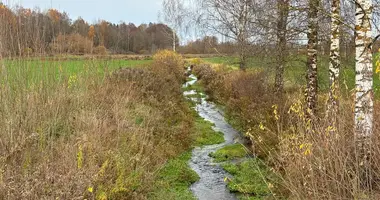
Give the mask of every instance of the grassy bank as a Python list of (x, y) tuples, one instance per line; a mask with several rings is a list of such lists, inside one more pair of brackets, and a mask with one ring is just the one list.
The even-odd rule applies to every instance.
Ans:
[[(150, 195), (149, 199), (155, 199), (159, 200), (164, 199), (187, 200), (191, 200), (196, 199), (193, 195), (189, 189), (191, 185), (195, 182), (199, 180), (198, 175), (189, 167), (188, 163), (191, 158), (191, 152), (192, 148), (190, 148), (184, 153), (178, 157), (169, 160), (158, 173), (158, 178), (154, 184), (155, 189), (151, 195)], [(223, 134), (216, 132), (212, 129), (213, 124), (209, 122), (204, 120), (199, 116), (195, 113), (193, 113), (194, 120), (194, 127), (191, 132), (192, 143), (192, 147), (200, 147), (207, 145), (218, 144), (224, 142)]]
[[(379, 193), (377, 179), (379, 175), (380, 164), (378, 157), (380, 150), (376, 145), (373, 149), (371, 172), (371, 183), (373, 187), (369, 190), (364, 189), (355, 183), (360, 175), (357, 164), (355, 146), (352, 109), (353, 102), (349, 90), (345, 90), (340, 97), (340, 115), (338, 125), (332, 125), (325, 117), (326, 93), (322, 90), (319, 97), (316, 119), (311, 126), (307, 121), (304, 114), (304, 97), (301, 83), (293, 82), (291, 86), (287, 86), (285, 93), (281, 98), (273, 93), (270, 71), (250, 69), (245, 72), (238, 70), (231, 70), (231, 66), (219, 65), (200, 64), (193, 69), (204, 87), (204, 91), (215, 101), (223, 105), (227, 117), (232, 124), (242, 131), (251, 142), (251, 150), (262, 163), (258, 171), (241, 173), (249, 164), (227, 165), (226, 169), (232, 173), (236, 172), (234, 178), (238, 183), (231, 187), (250, 194), (241, 198), (270, 198), (271, 194), (277, 196), (272, 198), (299, 199), (377, 199)], [(259, 184), (263, 187), (247, 187), (239, 185), (246, 180), (256, 180), (257, 174), (261, 174), (261, 178), (266, 181), (266, 184)], [(213, 155), (216, 159), (227, 160), (237, 152), (233, 147), (229, 147), (233, 150), (225, 152), (218, 152)], [(379, 109), (375, 106), (374, 124), (379, 126)], [(379, 139), (378, 129), (374, 129), (373, 144), (377, 144)], [(349, 79), (345, 80), (347, 85), (353, 84), (354, 78), (351, 74)], [(270, 194), (266, 192), (253, 192), (262, 188), (270, 189)], [(313, 125), (313, 134), (307, 134)], [(304, 78), (300, 73), (297, 76), (300, 80)], [(327, 79), (326, 76), (321, 75), (319, 79)], [(287, 82), (292, 78), (286, 75)], [(347, 69), (342, 71), (348, 73), (351, 69)], [(333, 129), (335, 135), (330, 135)], [(375, 82), (380, 82), (377, 78)]]
[(150, 195), (149, 199), (154, 199), (159, 200), (163, 199), (186, 200), (196, 200), (189, 188), (191, 184), (199, 180), (199, 176), (187, 165), (191, 157), (191, 151), (188, 151), (176, 158), (169, 160), (164, 167), (160, 170), (158, 174), (158, 178), (154, 184), (154, 192)]
[[(231, 178), (226, 177), (224, 181), (227, 183), (227, 186), (231, 192), (237, 193), (238, 198), (246, 200), (274, 198), (275, 192), (272, 190), (278, 177), (272, 172), (269, 169), (259, 158), (252, 158), (250, 149), (241, 144), (233, 144), (224, 147), (209, 155), (214, 159), (214, 162), (221, 162), (223, 168), (233, 177)], [(196, 66), (195, 71), (201, 80), (191, 87), (188, 88), (211, 95), (211, 99), (217, 100), (210, 90), (209, 86), (210, 82), (207, 82), (206, 77), (212, 77), (217, 78), (212, 72), (199, 74)], [(228, 66), (227, 71), (234, 71), (234, 69)], [(217, 101), (221, 104), (225, 105), (223, 102)]]
[(226, 182), (228, 187), (230, 191), (236, 193), (238, 198), (244, 200), (267, 199), (274, 199), (276, 195), (274, 186), (275, 187), (279, 177), (259, 158), (253, 158), (249, 149), (241, 144), (233, 144), (224, 147), (209, 155), (213, 157), (215, 162), (222, 162), (223, 169), (229, 173), (231, 177), (226, 177), (224, 181)]
[(145, 199), (154, 189), (154, 184), (159, 177), (159, 172), (170, 158), (174, 158), (189, 150), (192, 144), (191, 130), (194, 126), (189, 108), (182, 95), (181, 87), (183, 79), (183, 62), (179, 55), (163, 52), (157, 55), (143, 67), (122, 69), (112, 74), (112, 70), (129, 65), (141, 65), (140, 61), (95, 61), (91, 60), (81, 61), (32, 61), (24, 60), (1, 61), (2, 71), (0, 77), (2, 89), (0, 95), (0, 131), (1, 135), (0, 152), (0, 199), (137, 199)]
[[(191, 147), (184, 153), (178, 157), (169, 160), (158, 173), (159, 178), (155, 181), (154, 186), (155, 187), (154, 191), (150, 194), (149, 199), (155, 199), (159, 200), (162, 199), (191, 200), (196, 199), (189, 189), (193, 183), (199, 180), (198, 174), (191, 170), (188, 164), (191, 158), (192, 147), (202, 147), (208, 145), (218, 144), (224, 142), (224, 137), (222, 133), (213, 130), (213, 124), (205, 120), (197, 114), (197, 112), (192, 108), (195, 106), (195, 102), (187, 99), (187, 106), (192, 109), (189, 114), (193, 122), (193, 125), (191, 131)], [(196, 90), (199, 94), (191, 96), (187, 97), (196, 98), (200, 98), (199, 92), (202, 92), (202, 86), (196, 83), (195, 84), (182, 89), (185, 91)]]

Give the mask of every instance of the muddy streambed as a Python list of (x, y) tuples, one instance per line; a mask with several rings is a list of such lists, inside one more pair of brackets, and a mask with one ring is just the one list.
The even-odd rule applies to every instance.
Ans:
[[(225, 143), (194, 148), (192, 152), (192, 157), (189, 163), (190, 167), (200, 176), (200, 180), (192, 185), (190, 189), (199, 200), (232, 200), (237, 199), (235, 194), (229, 191), (224, 180), (225, 177), (229, 176), (222, 168), (219, 163), (214, 163), (209, 154), (218, 150), (219, 149), (231, 144), (235, 143), (235, 141), (240, 141), (240, 134), (225, 121), (223, 114), (212, 102), (209, 102), (203, 97), (199, 99), (193, 97), (192, 99), (196, 104), (195, 108), (198, 114), (204, 119), (213, 123), (214, 125), (213, 129), (224, 134)], [(190, 75), (191, 80), (185, 83), (183, 87), (187, 87), (196, 83), (197, 79), (194, 75)], [(185, 96), (197, 94), (196, 90), (184, 92)]]

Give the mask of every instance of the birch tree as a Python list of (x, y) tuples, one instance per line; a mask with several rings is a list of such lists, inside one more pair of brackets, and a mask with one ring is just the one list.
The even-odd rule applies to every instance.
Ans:
[(331, 38), (330, 51), (329, 74), (330, 84), (328, 108), (327, 109), (328, 116), (332, 126), (336, 127), (336, 115), (338, 111), (338, 100), (339, 84), (340, 62), (340, 0), (332, 0), (331, 13)]
[(318, 14), (319, 0), (309, 0), (308, 21), (308, 31), (307, 36), (308, 40), (307, 51), (307, 78), (306, 101), (306, 115), (309, 117), (314, 115), (315, 113), (317, 102), (318, 83), (317, 70), (317, 53), (318, 19)]
[(163, 6), (163, 13), (164, 21), (169, 25), (172, 30), (172, 36), (171, 34), (172, 40), (172, 45), (173, 51), (176, 51), (177, 40), (177, 36), (180, 31), (181, 28), (183, 28), (185, 17), (186, 19), (186, 10), (184, 6), (184, 2), (181, 0), (164, 0), (162, 4)]
[(370, 186), (370, 168), (371, 140), (373, 128), (373, 75), (372, 52), (371, 46), (372, 40), (371, 18), (372, 16), (372, 0), (357, 0), (356, 3), (355, 28), (356, 32), (355, 44), (356, 56), (356, 63), (355, 67), (356, 73), (355, 81), (356, 85), (355, 106), (355, 139), (357, 146), (357, 150), (359, 169), (360, 170), (359, 179), (360, 184), (367, 186)]

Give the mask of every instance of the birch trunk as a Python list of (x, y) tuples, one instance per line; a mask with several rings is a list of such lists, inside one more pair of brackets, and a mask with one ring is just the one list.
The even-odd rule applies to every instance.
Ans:
[(278, 56), (276, 71), (275, 84), (275, 92), (277, 93), (281, 93), (283, 92), (284, 84), (284, 73), (286, 62), (286, 58), (288, 54), (287, 52), (286, 43), (287, 25), (288, 21), (289, 9), (289, 0), (278, 0), (277, 4), (278, 14), (277, 32), (277, 36)]
[(355, 138), (357, 150), (359, 173), (359, 183), (363, 186), (370, 186), (370, 165), (371, 145), (371, 141), (373, 126), (373, 75), (372, 52), (371, 46), (372, 38), (372, 33), (370, 21), (372, 16), (372, 0), (356, 0), (356, 14), (355, 16), (356, 20), (355, 24), (356, 36), (355, 42), (356, 56), (356, 64), (355, 68), (356, 72), (356, 78), (355, 113)]
[(339, 88), (339, 84), (340, 62), (340, 0), (332, 0), (332, 5), (331, 28), (331, 41), (330, 54), (329, 71), (330, 85), (329, 96), (329, 100), (327, 110), (328, 118), (332, 127), (332, 130), (335, 130), (337, 123), (338, 102)]
[(317, 101), (318, 84), (317, 73), (317, 38), (318, 30), (317, 32), (318, 24), (318, 12), (319, 0), (309, 0), (308, 23), (308, 31), (307, 35), (308, 39), (307, 54), (307, 78), (306, 101), (306, 115), (309, 120), (315, 113)]

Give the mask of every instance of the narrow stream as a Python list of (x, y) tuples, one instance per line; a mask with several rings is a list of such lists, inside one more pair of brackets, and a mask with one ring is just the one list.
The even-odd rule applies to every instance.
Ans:
[[(200, 176), (200, 180), (191, 186), (191, 190), (199, 200), (232, 200), (237, 199), (235, 194), (229, 192), (224, 179), (228, 175), (218, 163), (214, 163), (212, 158), (208, 155), (212, 152), (214, 152), (223, 147), (235, 143), (233, 142), (240, 139), (239, 133), (228, 124), (225, 120), (222, 112), (211, 102), (207, 102), (205, 98), (201, 98), (200, 101), (197, 99), (192, 99), (196, 104), (195, 108), (199, 115), (206, 120), (214, 123), (213, 130), (222, 132), (224, 134), (225, 142), (220, 144), (194, 148), (192, 153), (192, 157), (189, 163), (190, 167)], [(191, 80), (184, 84), (184, 88), (196, 83), (197, 79), (194, 75), (190, 75)], [(186, 96), (198, 93), (195, 90), (184, 92), (185, 97)]]

